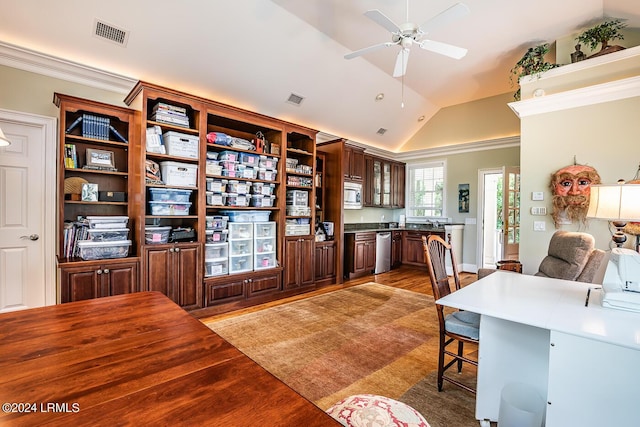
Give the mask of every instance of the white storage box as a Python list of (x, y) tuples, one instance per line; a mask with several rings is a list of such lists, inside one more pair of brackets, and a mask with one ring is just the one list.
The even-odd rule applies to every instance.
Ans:
[(83, 241), (78, 241), (79, 257), (85, 260), (92, 260), (116, 258), (123, 258), (128, 256), (130, 246), (132, 241), (128, 240), (114, 241), (110, 242), (92, 241), (85, 240)]
[(275, 187), (275, 184), (264, 183), (260, 182), (256, 182), (252, 184), (251, 193), (257, 195), (264, 195), (269, 196), (273, 195)]
[(93, 229), (88, 229), (88, 240), (95, 241), (104, 241), (106, 242), (127, 240), (128, 236), (129, 228), (117, 229), (103, 229), (95, 228)]
[(228, 256), (228, 243), (205, 243), (205, 260), (215, 260), (223, 258), (226, 259)]
[(277, 166), (278, 160), (279, 159), (271, 157), (263, 155), (262, 155), (261, 154), (260, 159), (258, 164), (259, 168), (271, 169), (272, 170), (277, 170)]
[(217, 230), (207, 229), (206, 231), (205, 229), (206, 237), (206, 242), (209, 243), (222, 243), (227, 241), (228, 234), (228, 230)]
[(226, 203), (227, 198), (227, 194), (225, 193), (216, 193), (208, 191), (206, 193), (206, 204), (209, 206), (224, 206)]
[(256, 254), (254, 257), (254, 270), (259, 270), (276, 267), (276, 258), (275, 253), (266, 253), (262, 254)]
[(272, 181), (276, 181), (277, 171), (263, 168), (260, 168), (257, 175), (257, 178), (261, 180)]
[(287, 206), (286, 209), (286, 215), (289, 216), (310, 216), (311, 214), (311, 208), (309, 207), (299, 207)]
[(249, 183), (245, 182), (246, 181), (229, 180), (227, 186), (227, 191), (230, 193), (235, 193), (241, 195), (246, 195), (249, 191), (249, 187), (250, 189)]
[(196, 159), (199, 159), (199, 137), (194, 135), (185, 134), (173, 131), (163, 133), (164, 144), (168, 155), (178, 156)]
[(207, 160), (206, 163), (206, 174), (211, 175), (215, 175), (220, 176), (222, 173), (222, 167), (217, 160)]
[(171, 229), (171, 226), (145, 226), (145, 244), (160, 244), (167, 243), (168, 241)]
[(193, 164), (184, 163), (169, 161), (160, 162), (160, 164), (162, 181), (167, 185), (183, 186), (188, 187), (196, 187), (198, 166)]
[(222, 214), (229, 217), (229, 222), (265, 222), (269, 221), (269, 216), (270, 212), (266, 211), (258, 211), (252, 210), (240, 211), (224, 210), (219, 212)]
[(288, 190), (286, 196), (286, 203), (288, 206), (299, 207), (309, 207), (309, 192), (302, 190)]
[(218, 260), (205, 260), (205, 277), (224, 275), (228, 274), (228, 259), (222, 259)]
[(103, 229), (122, 229), (127, 227), (128, 222), (129, 218), (126, 216), (87, 216), (87, 221), (88, 219), (90, 229), (98, 228)]
[(229, 236), (231, 240), (244, 239), (253, 239), (253, 223), (246, 223), (232, 222), (228, 224), (229, 230)]
[(155, 202), (151, 201), (153, 202), (149, 202), (150, 207), (151, 215), (158, 216), (184, 216), (189, 215), (192, 203), (162, 202)]
[(249, 206), (249, 202), (251, 196), (228, 193), (226, 202), (226, 206), (239, 207), (245, 207)]
[(253, 253), (252, 247), (254, 242), (250, 239), (241, 239), (239, 240), (230, 240), (229, 245), (229, 253), (231, 256), (240, 255), (249, 255)]
[(275, 237), (268, 237), (260, 238), (256, 237), (254, 240), (254, 254), (270, 253), (274, 253), (276, 249), (276, 241)]
[(250, 206), (257, 207), (273, 207), (275, 196), (253, 195), (251, 195)]

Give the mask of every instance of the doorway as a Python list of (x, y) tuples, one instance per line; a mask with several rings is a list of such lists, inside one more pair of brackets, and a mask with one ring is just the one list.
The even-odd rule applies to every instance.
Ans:
[(506, 168), (486, 169), (479, 170), (478, 180), (479, 186), (479, 205), (477, 223), (481, 225), (478, 229), (477, 268), (495, 268), (497, 261), (504, 259), (518, 259), (519, 253), (519, 234), (520, 176), (518, 167), (504, 167)]
[(55, 221), (56, 217), (56, 118), (48, 117), (0, 109), (0, 126), (11, 143), (9, 147), (0, 147), (0, 312), (10, 311), (55, 304), (57, 299), (55, 255), (56, 229)]

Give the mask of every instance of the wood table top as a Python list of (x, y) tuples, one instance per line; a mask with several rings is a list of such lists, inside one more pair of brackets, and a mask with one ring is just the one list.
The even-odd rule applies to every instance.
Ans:
[(155, 292), (143, 292), (0, 314), (0, 403), (4, 404), (0, 417), (0, 425), (195, 425), (228, 426), (341, 426), (338, 422), (265, 370), (162, 294)]

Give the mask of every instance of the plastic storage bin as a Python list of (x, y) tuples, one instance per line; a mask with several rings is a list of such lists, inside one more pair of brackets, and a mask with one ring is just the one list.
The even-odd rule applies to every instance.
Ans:
[(192, 203), (162, 202), (154, 202), (149, 202), (150, 207), (151, 215), (160, 216), (184, 216), (189, 215)]
[(239, 178), (252, 179), (256, 179), (258, 176), (258, 170), (253, 167), (244, 165), (245, 164), (239, 164), (237, 168), (237, 175)]
[(259, 161), (261, 157), (257, 154), (253, 154), (241, 152), (239, 153), (238, 154), (238, 161), (243, 164), (249, 166), (258, 166)]
[(257, 236), (254, 240), (254, 253), (256, 254), (271, 253), (275, 252), (276, 248), (276, 241), (275, 237), (267, 237), (259, 238)]
[(222, 173), (222, 167), (219, 163), (219, 162), (215, 160), (211, 160), (207, 159), (206, 164), (206, 174), (209, 175), (215, 175), (220, 176)]
[(227, 187), (228, 181), (226, 180), (210, 178), (206, 178), (206, 191), (210, 191), (219, 193), (223, 193), (227, 192)]
[(224, 206), (226, 205), (227, 197), (227, 193), (215, 193), (207, 190), (206, 195), (206, 204), (210, 206)]
[(225, 260), (228, 256), (228, 243), (205, 243), (205, 260), (214, 260), (224, 258)]
[(275, 197), (275, 196), (253, 195), (251, 195), (251, 196), (250, 206), (257, 207), (272, 207), (274, 203)]
[(229, 253), (231, 256), (240, 255), (249, 255), (253, 253), (253, 241), (250, 239), (240, 239), (236, 240), (229, 240)]
[(238, 152), (226, 150), (221, 152), (218, 155), (218, 160), (225, 161), (230, 161), (234, 162), (238, 161)]
[(95, 241), (118, 241), (127, 240), (128, 238), (129, 228), (117, 229), (95, 229), (87, 229), (88, 236), (88, 240)]
[(261, 155), (258, 164), (259, 168), (271, 169), (272, 170), (277, 170), (277, 166), (278, 160), (277, 158), (269, 157), (270, 156)]
[(276, 181), (277, 171), (263, 168), (260, 168), (257, 175), (257, 178), (261, 180), (272, 181)]
[(180, 203), (189, 202), (191, 195), (193, 190), (170, 189), (168, 188), (149, 188), (150, 196), (150, 201), (171, 202), (178, 202)]
[(286, 215), (289, 216), (310, 216), (311, 214), (311, 208), (309, 207), (301, 207), (287, 206), (286, 209)]
[(545, 408), (545, 403), (539, 393), (533, 386), (523, 383), (508, 383), (502, 389), (499, 409), (498, 424), (501, 427), (542, 427)]
[(123, 258), (128, 256), (129, 250), (131, 244), (131, 240), (125, 240), (109, 242), (83, 240), (85, 241), (78, 241), (79, 257), (85, 260), (96, 260), (100, 259)]
[(168, 155), (178, 156), (196, 159), (199, 157), (199, 137), (194, 135), (185, 134), (173, 131), (163, 133), (163, 140)]
[(276, 222), (258, 222), (254, 224), (254, 236), (257, 238), (276, 237)]
[(205, 277), (224, 275), (228, 274), (228, 259), (212, 260), (205, 260), (205, 274), (204, 272)]
[(253, 255), (241, 255), (239, 256), (229, 256), (229, 273), (237, 273), (249, 271), (253, 270)]
[(240, 195), (244, 195), (248, 194), (250, 186), (247, 182), (243, 181), (233, 180), (229, 180), (227, 186), (227, 191), (230, 193), (235, 193)]
[(206, 229), (221, 230), (226, 229), (229, 218), (226, 216), (213, 215), (213, 216), (205, 216), (206, 224)]
[(87, 221), (88, 219), (90, 229), (98, 228), (119, 229), (127, 228), (129, 218), (126, 216), (87, 216)]
[(310, 224), (286, 224), (285, 229), (285, 233), (287, 236), (302, 235), (309, 235), (310, 233)]
[(249, 198), (247, 195), (243, 195), (228, 193), (227, 197), (226, 206), (241, 207), (245, 207), (249, 206)]
[(275, 253), (265, 253), (261, 254), (254, 254), (254, 270), (258, 270), (276, 267), (276, 258)]
[(213, 230), (207, 229), (206, 231), (205, 229), (206, 237), (206, 243), (222, 243), (227, 241), (228, 234), (228, 230)]
[(236, 223), (232, 222), (228, 224), (229, 237), (231, 240), (244, 239), (253, 239), (253, 223), (243, 222), (245, 223), (234, 222)]
[(145, 229), (145, 244), (158, 244), (167, 243), (168, 241), (171, 229), (171, 226), (146, 226)]
[(198, 166), (193, 164), (184, 163), (169, 161), (163, 161), (165, 162), (160, 162), (161, 178), (166, 185), (170, 185), (190, 187), (195, 187), (197, 180), (197, 172)]
[(224, 210), (220, 211), (221, 214), (229, 217), (229, 222), (265, 222), (269, 221), (269, 216), (270, 212), (266, 211), (259, 211), (249, 210), (241, 211)]
[(257, 195), (264, 195), (269, 196), (273, 195), (275, 188), (275, 184), (264, 183), (260, 182), (255, 182), (254, 184), (253, 182), (251, 189), (251, 193)]

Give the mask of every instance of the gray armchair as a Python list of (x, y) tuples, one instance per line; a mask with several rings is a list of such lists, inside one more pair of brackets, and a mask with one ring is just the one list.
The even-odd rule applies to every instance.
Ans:
[[(535, 276), (540, 276), (591, 283), (593, 282), (605, 256), (605, 252), (595, 248), (595, 240), (590, 234), (560, 230), (555, 232), (549, 243), (548, 255), (542, 261)], [(479, 279), (495, 271), (491, 269), (478, 269), (478, 275)]]

